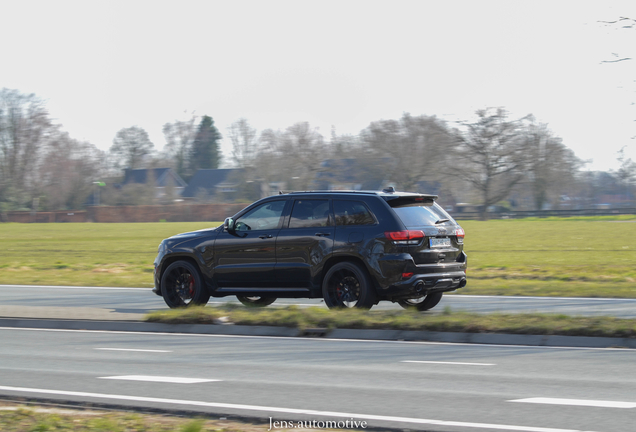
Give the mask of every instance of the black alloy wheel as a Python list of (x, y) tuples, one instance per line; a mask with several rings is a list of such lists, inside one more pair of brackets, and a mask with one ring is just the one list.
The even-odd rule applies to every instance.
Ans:
[(194, 305), (204, 305), (208, 302), (210, 295), (203, 283), (198, 269), (192, 264), (186, 261), (176, 261), (167, 267), (162, 276), (161, 281), (162, 294), (165, 302), (171, 308), (187, 307)]
[(375, 303), (375, 292), (366, 270), (353, 262), (341, 262), (331, 267), (325, 276), (322, 286), (323, 295), (326, 305), (330, 308), (357, 308), (370, 309)]
[(248, 296), (236, 295), (237, 299), (244, 305), (247, 307), (265, 307), (271, 304), (276, 301), (277, 297), (268, 297), (252, 296)]
[(442, 291), (441, 292), (433, 293), (414, 299), (399, 300), (398, 303), (405, 309), (409, 309), (414, 308), (420, 311), (426, 311), (436, 306), (440, 301), (443, 295)]

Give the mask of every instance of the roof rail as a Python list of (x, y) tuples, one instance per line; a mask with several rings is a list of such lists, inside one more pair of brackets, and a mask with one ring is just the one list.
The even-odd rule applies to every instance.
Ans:
[(371, 191), (349, 190), (310, 190), (308, 191), (286, 191), (288, 192), (283, 191), (283, 193), (295, 194), (295, 193), (299, 194), (303, 193), (316, 194), (331, 194), (335, 193), (336, 194), (340, 193), (347, 194), (345, 193), (368, 194), (377, 194), (381, 192), (375, 191)]

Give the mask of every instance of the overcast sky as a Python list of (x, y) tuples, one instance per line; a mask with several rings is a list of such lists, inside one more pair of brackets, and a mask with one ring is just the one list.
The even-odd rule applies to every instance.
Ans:
[[(307, 121), (328, 138), (332, 132), (356, 134), (374, 120), (399, 118), (404, 113), (434, 115), (450, 121), (474, 119), (474, 110), (487, 107), (506, 107), (515, 118), (532, 113), (581, 158), (592, 162), (587, 169), (617, 169), (616, 152), (625, 145), (629, 156), (636, 159), (636, 92), (636, 30), (601, 24), (624, 16), (636, 19), (636, 1), (477, 1), (328, 1), (133, 1), (52, 1), (0, 0), (2, 50), (0, 54), (0, 86), (34, 94), (46, 100), (51, 115), (75, 138), (89, 141), (105, 151), (119, 129), (135, 125), (144, 127), (159, 150), (164, 144), (161, 125), (194, 114), (211, 116), (223, 135), (232, 122), (243, 116), (260, 131), (267, 128), (283, 129), (298, 121)], [(635, 60), (605, 63), (627, 56)]]

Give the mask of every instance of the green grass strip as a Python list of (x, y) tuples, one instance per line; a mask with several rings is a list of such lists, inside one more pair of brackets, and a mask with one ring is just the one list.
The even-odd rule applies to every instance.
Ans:
[(220, 318), (225, 317), (232, 323), (239, 325), (279, 326), (302, 329), (313, 328), (423, 330), (428, 331), (482, 333), (589, 336), (636, 338), (636, 319), (623, 319), (611, 317), (590, 317), (535, 313), (527, 314), (512, 314), (496, 313), (487, 315), (463, 312), (454, 312), (448, 307), (441, 313), (421, 313), (413, 310), (383, 311), (370, 311), (354, 309), (330, 310), (316, 307), (302, 308), (294, 306), (258, 309), (234, 305), (225, 305), (217, 307), (198, 307), (154, 312), (147, 315), (146, 320), (150, 322), (201, 324), (216, 324)]
[(55, 431), (82, 432), (202, 432), (206, 431), (223, 432), (264, 432), (269, 427), (266, 422), (259, 424), (238, 421), (220, 420), (196, 419), (154, 414), (139, 414), (127, 412), (72, 409), (62, 409), (33, 405), (26, 406), (5, 402), (0, 402), (0, 431), (15, 432), (51, 432)]

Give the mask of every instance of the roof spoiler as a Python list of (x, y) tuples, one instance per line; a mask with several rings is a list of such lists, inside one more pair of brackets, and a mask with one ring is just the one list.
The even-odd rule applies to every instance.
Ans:
[(387, 202), (391, 207), (414, 206), (428, 205), (432, 205), (438, 197), (437, 195), (421, 194), (411, 194), (405, 195), (397, 194), (395, 195), (384, 195), (382, 196)]

